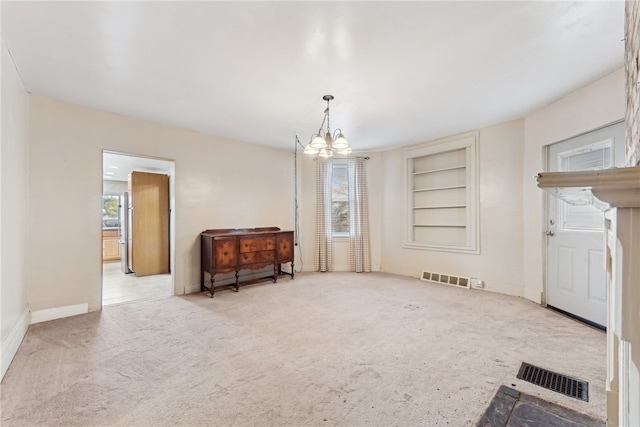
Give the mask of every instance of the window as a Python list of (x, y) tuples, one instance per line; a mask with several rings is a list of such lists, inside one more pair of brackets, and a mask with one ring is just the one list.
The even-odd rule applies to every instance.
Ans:
[[(598, 170), (607, 169), (611, 167), (613, 163), (613, 138), (608, 140), (575, 149), (562, 152), (557, 155), (557, 161), (561, 171), (577, 171)], [(602, 232), (604, 229), (604, 213), (592, 205), (574, 206), (559, 199), (558, 207), (560, 222), (559, 226), (562, 231), (587, 231)]]
[(477, 132), (450, 139), (442, 140), (405, 150), (407, 205), (407, 221), (405, 247), (411, 248), (474, 253), (479, 253), (479, 231), (477, 179)]
[(115, 228), (119, 227), (120, 213), (119, 214), (120, 201), (120, 197), (117, 195), (103, 195), (102, 222), (103, 228)]
[(332, 171), (332, 201), (332, 235), (335, 237), (347, 237), (349, 234), (349, 202), (348, 179), (348, 168), (346, 163), (342, 162), (334, 161)]
[(119, 196), (113, 195), (103, 195), (103, 219), (119, 219)]

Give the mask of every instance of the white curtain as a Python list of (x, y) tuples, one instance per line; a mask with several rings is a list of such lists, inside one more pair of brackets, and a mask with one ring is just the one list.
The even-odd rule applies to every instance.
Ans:
[(316, 182), (317, 189), (316, 224), (316, 235), (315, 270), (323, 272), (332, 271), (332, 185), (332, 171), (333, 167), (331, 160), (317, 159)]
[(349, 233), (350, 247), (349, 251), (350, 261), (350, 270), (357, 272), (370, 272), (371, 268), (369, 232), (368, 197), (366, 181), (366, 161), (363, 157), (348, 158), (349, 202)]

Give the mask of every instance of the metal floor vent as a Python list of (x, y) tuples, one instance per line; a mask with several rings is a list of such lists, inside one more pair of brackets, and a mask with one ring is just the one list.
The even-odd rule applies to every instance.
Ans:
[(420, 279), (424, 281), (432, 281), (444, 284), (460, 287), (466, 288), (470, 288), (470, 281), (468, 278), (430, 272), (426, 271), (422, 271)]
[(588, 402), (588, 382), (576, 379), (540, 368), (523, 362), (517, 375), (517, 378), (563, 394), (567, 396)]

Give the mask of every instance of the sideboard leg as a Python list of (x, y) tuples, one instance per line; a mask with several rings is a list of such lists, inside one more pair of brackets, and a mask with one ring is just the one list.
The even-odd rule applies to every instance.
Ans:
[(235, 285), (235, 292), (238, 292), (239, 290), (239, 272), (240, 271), (236, 270), (235, 275), (235, 280), (236, 278)]
[(214, 296), (214, 281), (215, 275), (213, 274), (211, 274), (210, 283), (210, 298), (213, 298)]

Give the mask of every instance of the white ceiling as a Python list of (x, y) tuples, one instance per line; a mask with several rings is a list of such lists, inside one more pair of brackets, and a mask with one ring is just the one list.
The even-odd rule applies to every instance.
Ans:
[(109, 152), (103, 152), (103, 177), (105, 180), (124, 181), (128, 181), (128, 175), (133, 171), (149, 172), (154, 173), (170, 175), (173, 173), (173, 162), (171, 161), (152, 158), (127, 155)]
[(366, 2), (2, 2), (2, 36), (13, 57), (26, 89), (34, 94), (243, 141), (292, 150), (296, 132), (303, 143), (319, 128), (325, 106), (322, 95), (334, 94), (331, 111), (332, 128), (341, 127), (355, 151), (376, 150), (412, 144), (521, 117), (622, 66), (624, 1)]

